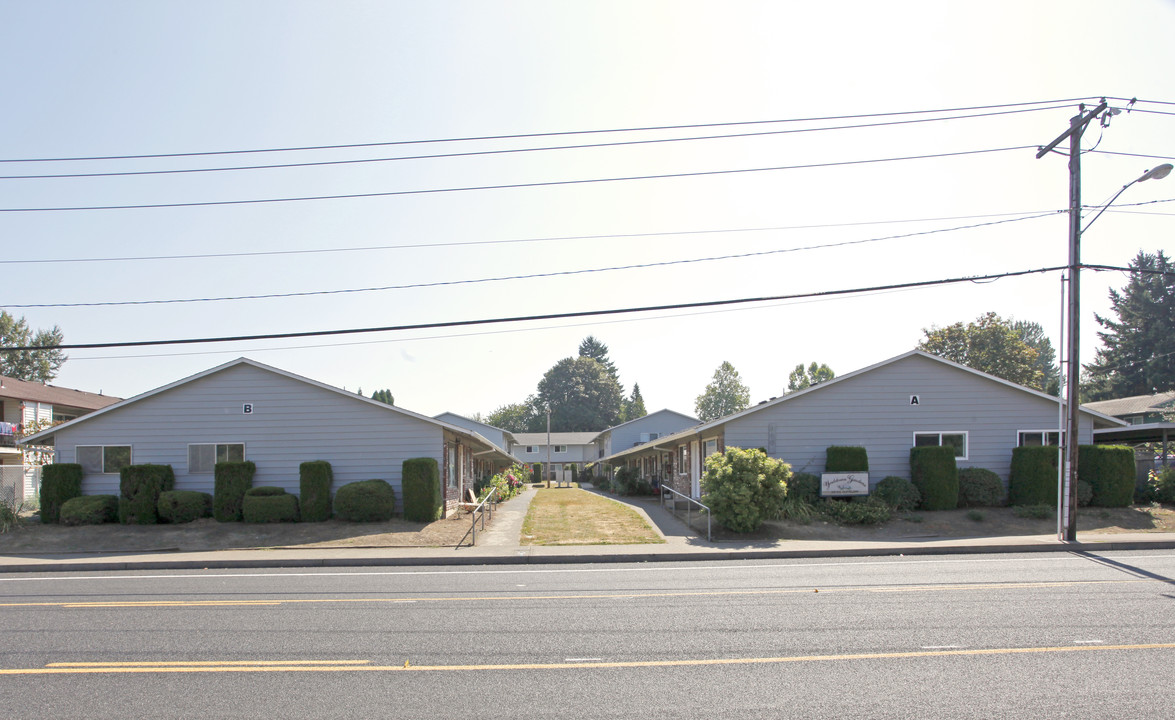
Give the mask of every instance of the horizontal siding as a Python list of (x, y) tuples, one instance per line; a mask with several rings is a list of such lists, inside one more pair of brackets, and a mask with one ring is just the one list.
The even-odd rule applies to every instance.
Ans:
[[(170, 464), (175, 472), (177, 489), (213, 492), (213, 475), (187, 473), (187, 446), (191, 443), (244, 443), (246, 459), (258, 465), (254, 485), (282, 487), (296, 494), (299, 490), (298, 466), (304, 461), (323, 460), (331, 462), (336, 488), (346, 483), (375, 478), (387, 480), (400, 494), (402, 460), (427, 456), (442, 462), (443, 430), (432, 423), (249, 365), (237, 365), (60, 431), (56, 437), (57, 462), (74, 462), (77, 445), (132, 445), (132, 462)], [(87, 475), (83, 480), (83, 494), (118, 494), (118, 475)], [(242, 412), (243, 403), (253, 403), (254, 412), (248, 416)]]
[(642, 433), (656, 433), (660, 436), (674, 434), (699, 423), (695, 419), (685, 418), (670, 412), (660, 411), (611, 430), (611, 452), (619, 452), (631, 448), (640, 441)]
[[(1058, 403), (923, 357), (914, 355), (726, 423), (725, 438), (727, 446), (771, 448), (773, 455), (790, 463), (794, 471), (820, 473), (824, 468), (826, 448), (831, 445), (866, 446), (873, 484), (890, 474), (909, 478), (909, 453), (915, 431), (968, 432), (968, 459), (959, 461), (959, 467), (984, 467), (1007, 479), (1018, 432), (1058, 427)], [(1086, 415), (1079, 435), (1080, 443), (1091, 443), (1092, 425)], [(910, 405), (911, 395), (919, 396), (920, 405)]]

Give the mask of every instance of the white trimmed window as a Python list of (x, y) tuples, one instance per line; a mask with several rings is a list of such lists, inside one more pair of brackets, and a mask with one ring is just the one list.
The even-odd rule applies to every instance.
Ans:
[(209, 443), (205, 444), (188, 444), (188, 474), (210, 474), (214, 472), (215, 464), (221, 462), (244, 462), (244, 443)]
[(554, 445), (552, 448), (553, 453), (559, 454), (567, 452), (567, 445)]
[(938, 446), (949, 446), (954, 448), (956, 458), (964, 460), (968, 459), (968, 431), (951, 431), (945, 432), (928, 431), (924, 432), (914, 432), (913, 447)]
[(718, 443), (717, 439), (709, 439), (704, 441), (703, 448), (703, 458), (707, 458), (712, 455), (718, 452)]
[(122, 468), (131, 465), (132, 454), (130, 445), (115, 445), (107, 446), (96, 445), (92, 446), (75, 446), (75, 461), (82, 466), (84, 474), (118, 474)]
[(538, 446), (526, 446), (525, 451), (526, 454), (534, 454), (538, 452)]
[(1025, 447), (1048, 446), (1059, 446), (1059, 439), (1064, 437), (1064, 434), (1054, 430), (1029, 430), (1029, 431), (1018, 431), (1018, 447)]

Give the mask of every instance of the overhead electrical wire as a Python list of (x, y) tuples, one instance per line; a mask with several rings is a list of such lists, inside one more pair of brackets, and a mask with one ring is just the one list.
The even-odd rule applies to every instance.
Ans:
[(243, 171), (333, 166), (486, 156), (582, 149), (595, 149), (627, 146), (772, 136), (801, 133), (872, 128), (911, 124), (981, 118), (1058, 109), (1066, 106), (1056, 105), (1034, 108), (941, 117), (908, 119), (864, 124), (809, 128), (798, 128), (753, 132), (684, 137), (644, 139), (572, 145), (531, 147), (401, 156), (241, 166), (77, 173), (41, 174), (0, 176), (1, 180), (70, 179)]
[(1031, 211), (923, 218), (884, 220), (785, 226), (771, 226), (744, 228), (721, 228), (702, 230), (687, 230), (638, 233), (624, 233), (489, 240), (473, 240), (465, 241), (337, 248), (319, 248), (168, 255), (65, 258), (0, 259), (0, 264), (49, 264), (125, 262), (231, 258), (360, 252), (476, 246), (634, 238), (666, 237), (699, 235), (823, 229), (877, 225), (963, 220), (997, 217), (1019, 217), (1041, 215), (1066, 211)]
[(372, 287), (215, 297), (151, 300), (102, 301), (70, 303), (0, 303), (4, 307), (16, 309), (130, 306), (201, 303), (208, 302), (290, 298), (440, 287), (577, 275), (702, 263), (858, 245), (1000, 225), (1009, 223), (1055, 216), (1056, 211), (1024, 217), (1009, 218), (964, 226), (927, 230), (888, 236), (778, 249), (696, 258), (670, 260), (605, 267), (523, 274), (517, 275)]
[(346, 194), (231, 200), (113, 205), (0, 208), (3, 213), (86, 211), (224, 206), (329, 200), (403, 196), (476, 191), (549, 187), (644, 180), (672, 179), (845, 166), (966, 156), (1032, 149), (1037, 149), (1036, 144), (996, 148), (881, 158), (795, 165), (643, 175), (520, 183)]
[(910, 115), (963, 112), (1067, 103), (1089, 100), (1095, 96), (1053, 100), (944, 108), (937, 109), (823, 116), (800, 118), (757, 120), (597, 129), (475, 136), (344, 144), (191, 152), (43, 158), (16, 158), (0, 159), (0, 163), (70, 162), (192, 157), (222, 155), (313, 151), (446, 143), (526, 139), (581, 135), (661, 131), (789, 123), (816, 122), (891, 117)]
[[(74, 343), (55, 345), (54, 349), (67, 350), (202, 344), (310, 337), (337, 336), (454, 327), (464, 327), (582, 317), (606, 316), (670, 310), (739, 305), (806, 298), (827, 297), (900, 289), (964, 283), (1066, 270), (1067, 265), (1035, 269), (935, 280), (888, 284), (877, 286), (760, 297), (678, 303), (648, 306), (543, 314), (372, 327), (212, 337), (91, 343)], [(45, 350), (45, 346), (13, 346), (0, 348), (0, 352)]]

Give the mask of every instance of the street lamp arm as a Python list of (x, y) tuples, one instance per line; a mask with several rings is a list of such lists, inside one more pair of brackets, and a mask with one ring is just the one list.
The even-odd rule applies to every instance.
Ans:
[(1109, 207), (1122, 194), (1130, 187), (1134, 184), (1152, 179), (1163, 179), (1170, 173), (1173, 168), (1171, 163), (1165, 163), (1147, 171), (1138, 178), (1125, 185), (1106, 203), (1102, 206), (1096, 215), (1082, 228), (1082, 232), (1088, 229)]

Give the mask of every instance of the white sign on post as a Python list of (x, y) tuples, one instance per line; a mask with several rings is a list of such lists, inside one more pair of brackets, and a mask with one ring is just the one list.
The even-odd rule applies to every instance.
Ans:
[(840, 473), (823, 473), (821, 477), (821, 497), (835, 497), (869, 495), (869, 481), (867, 472), (842, 472)]

